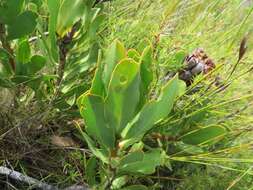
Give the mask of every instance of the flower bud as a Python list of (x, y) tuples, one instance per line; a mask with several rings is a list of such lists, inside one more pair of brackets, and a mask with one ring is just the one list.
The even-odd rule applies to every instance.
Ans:
[(187, 62), (187, 68), (185, 69), (189, 70), (193, 69), (198, 63), (196, 59), (193, 57), (191, 57)]
[(192, 73), (189, 71), (183, 71), (179, 73), (179, 78), (184, 81), (190, 81), (192, 78)]
[(204, 71), (204, 67), (205, 67), (203, 63), (201, 62), (199, 62), (191, 71), (191, 72), (193, 75), (197, 75), (203, 72)]

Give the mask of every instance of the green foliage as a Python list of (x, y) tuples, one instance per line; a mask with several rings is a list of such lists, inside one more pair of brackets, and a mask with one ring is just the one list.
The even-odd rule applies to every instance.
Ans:
[[(100, 59), (91, 89), (78, 98), (78, 105), (85, 122), (85, 130), (89, 136), (87, 136), (81, 128), (80, 130), (92, 153), (109, 167), (108, 175), (114, 171), (113, 179), (125, 175), (151, 174), (155, 172), (157, 167), (163, 165), (170, 166), (168, 161), (169, 157), (164, 150), (157, 148), (153, 148), (148, 151), (141, 145), (138, 149), (136, 145), (142, 142), (144, 136), (147, 136), (157, 123), (170, 114), (176, 99), (180, 95), (184, 94), (184, 88), (181, 81), (176, 76), (167, 82), (160, 90), (160, 95), (150, 100), (150, 91), (152, 87), (154, 69), (152, 71), (152, 53), (150, 54), (151, 47), (146, 48), (140, 57), (136, 50), (130, 50), (128, 54), (126, 50), (116, 47), (124, 47), (116, 40), (108, 49), (105, 58), (104, 65)], [(199, 148), (191, 145), (201, 145), (207, 143), (209, 146), (212, 141), (217, 142), (226, 135), (226, 130), (219, 126), (211, 126), (194, 130), (194, 128), (179, 139), (183, 142), (177, 146), (187, 148), (192, 154), (198, 154), (203, 151)], [(107, 88), (108, 79), (103, 81), (103, 76), (110, 76), (109, 84)], [(97, 147), (91, 138), (100, 144)], [(129, 55), (135, 59), (126, 57), (122, 55)], [(114, 58), (121, 54), (121, 58)], [(110, 69), (105, 65), (110, 64)], [(115, 60), (109, 63), (108, 60)], [(143, 104), (143, 98), (146, 99)], [(110, 55), (113, 58), (109, 59)], [(141, 92), (144, 93), (141, 97)]]
[(97, 185), (96, 184), (96, 170), (97, 162), (95, 157), (92, 157), (88, 160), (86, 168), (87, 183), (91, 186)]
[(137, 190), (141, 189), (144, 190), (148, 189), (148, 188), (142, 185), (131, 185), (133, 186), (129, 186), (122, 189), (123, 190)]
[[(233, 27), (240, 30), (239, 38), (246, 31), (246, 27), (241, 31), (238, 26), (239, 20), (230, 20), (227, 16), (222, 24), (223, 16), (218, 14), (216, 10), (223, 10), (228, 13), (234, 4), (225, 9), (224, 6), (230, 1), (209, 1), (205, 2), (189, 1), (182, 2), (176, 1), (169, 4), (162, 0), (155, 3), (148, 1), (130, 2), (116, 1), (111, 5), (119, 8), (115, 10), (108, 6), (107, 10), (110, 17), (107, 25), (109, 29), (104, 32), (106, 43), (110, 43), (116, 36), (124, 42), (125, 46), (132, 49), (127, 50), (120, 42), (114, 42), (105, 52), (104, 61), (99, 62), (92, 86), (87, 94), (95, 94), (103, 98), (105, 103), (110, 99), (109, 109), (105, 109), (104, 114), (110, 130), (114, 128), (115, 137), (113, 150), (108, 146), (106, 156), (112, 163), (107, 161), (104, 166), (111, 165), (112, 170), (108, 169), (107, 174), (116, 178), (115, 182), (119, 177), (120, 169), (115, 172), (113, 168), (119, 168), (119, 164), (123, 157), (134, 166), (125, 172), (121, 172), (123, 176), (133, 176), (134, 180), (128, 179), (129, 184), (142, 181), (137, 179), (145, 169), (143, 159), (148, 152), (161, 148), (160, 158), (165, 151), (164, 161), (158, 160), (148, 163), (151, 167), (143, 174), (156, 174), (157, 180), (160, 184), (159, 172), (154, 168), (161, 165), (163, 170), (173, 169), (172, 173), (178, 170), (177, 166), (174, 167), (173, 161), (186, 162), (192, 162), (198, 164), (215, 164), (216, 158), (216, 153), (230, 148), (232, 142), (227, 139), (234, 138), (237, 133), (220, 123), (220, 117), (214, 114), (225, 107), (223, 103), (227, 97), (225, 92), (218, 93), (218, 87), (214, 87), (213, 80), (216, 75), (226, 76), (226, 72), (230, 72), (227, 65), (223, 67), (224, 59), (234, 59), (234, 55), (224, 39), (233, 39)], [(217, 61), (217, 69), (209, 76), (200, 76), (196, 79), (194, 84), (185, 91), (185, 86), (175, 78), (170, 79), (169, 82), (163, 82), (163, 74), (172, 71), (176, 72), (181, 69), (185, 56), (195, 48), (204, 46)], [(128, 62), (139, 63), (140, 82), (136, 76), (135, 84), (139, 83), (138, 91), (131, 91), (132, 96), (128, 98), (128, 92), (122, 87), (123, 94), (115, 87), (115, 96), (110, 96), (110, 84), (114, 84), (113, 77), (121, 63)], [(101, 141), (87, 132), (97, 143), (97, 149), (101, 150), (105, 148)], [(86, 106), (80, 102), (86, 95), (82, 95), (78, 102), (82, 116)], [(157, 47), (153, 48), (144, 42), (144, 37), (148, 37)], [(153, 132), (157, 132), (162, 137), (159, 139), (152, 139)], [(122, 70), (123, 75), (131, 69), (133, 64), (128, 63), (128, 69)], [(88, 118), (84, 117), (85, 130), (91, 127), (85, 122)], [(135, 149), (135, 144), (144, 143), (143, 147)], [(229, 30), (218, 31), (219, 25)], [(149, 182), (153, 181), (146, 175), (144, 179)], [(225, 155), (222, 155), (225, 160), (232, 162), (230, 157), (225, 159)], [(137, 107), (135, 100), (140, 97)], [(126, 112), (124, 102), (128, 105)], [(213, 27), (206, 25), (208, 21)], [(220, 40), (218, 46), (216, 39)], [(212, 30), (214, 35), (209, 35)], [(214, 158), (208, 160), (209, 156)], [(229, 81), (224, 81), (225, 85)], [(168, 168), (164, 169), (165, 164)], [(117, 87), (121, 85), (116, 83)], [(232, 45), (236, 48), (236, 44)], [(116, 177), (112, 173), (116, 173)]]
[[(15, 97), (7, 97), (11, 104), (9, 113), (18, 118), (9, 125), (16, 127), (16, 123), (23, 123), (18, 116), (24, 114), (22, 109), (28, 110), (33, 122), (26, 118), (24, 124), (29, 127), (46, 125), (48, 131), (59, 132), (66, 125), (71, 125), (72, 121), (76, 121), (80, 135), (76, 135), (85, 143), (77, 147), (66, 147), (66, 152), (79, 151), (88, 163), (79, 165), (75, 163), (82, 158), (73, 156), (74, 164), (64, 163), (63, 176), (55, 180), (63, 185), (67, 182), (76, 183), (88, 183), (92, 189), (123, 189), (127, 190), (142, 189), (219, 189), (229, 189), (228, 186), (247, 189), (252, 180), (246, 175), (253, 176), (248, 164), (252, 162), (251, 155), (237, 155), (244, 150), (249, 150), (252, 145), (247, 138), (235, 139), (250, 132), (252, 120), (251, 116), (243, 117), (240, 112), (251, 106), (252, 95), (248, 88), (250, 77), (245, 78), (246, 74), (252, 71), (251, 60), (252, 52), (240, 57), (237, 70), (232, 76), (228, 77), (233, 69), (241, 39), (247, 34), (248, 51), (252, 51), (250, 34), (253, 8), (246, 8), (239, 0), (233, 1), (228, 0), (184, 1), (177, 0), (169, 2), (165, 0), (130, 1), (118, 0), (103, 4), (93, 0), (1, 0), (0, 8), (0, 87)], [(210, 73), (197, 76), (190, 87), (186, 88), (184, 82), (179, 80), (176, 73), (181, 72), (186, 55), (198, 47), (203, 47), (216, 64), (216, 68)], [(212, 177), (208, 178), (209, 173), (223, 179), (222, 175), (207, 169), (217, 167), (237, 172), (238, 176), (229, 178), (225, 185), (216, 185)], [(11, 130), (7, 129), (0, 136), (4, 138)], [(68, 128), (67, 133), (72, 138), (74, 132)], [(0, 112), (0, 124), (5, 115)], [(60, 129), (52, 128), (48, 129), (52, 125), (57, 125)], [(45, 150), (48, 149), (48, 137), (44, 137), (47, 141)], [(247, 179), (247, 183), (239, 182), (243, 178)], [(0, 110), (6, 98), (0, 103)], [(67, 115), (68, 121), (64, 119)], [(81, 116), (84, 122), (80, 121)], [(226, 90), (231, 87), (231, 91)]]
[(106, 88), (108, 87), (110, 79), (112, 73), (114, 68), (115, 68), (116, 64), (126, 56), (125, 54), (126, 54), (124, 46), (118, 41), (115, 41), (107, 51), (106, 54), (105, 63), (105, 71), (103, 77), (104, 84)]
[(29, 43), (26, 39), (24, 40), (20, 40), (19, 45), (18, 43), (17, 54), (16, 52), (17, 56), (17, 61), (24, 64), (29, 62), (30, 60), (31, 55), (31, 51)]
[(161, 95), (156, 99), (158, 100), (153, 100), (144, 105), (140, 112), (136, 117), (134, 120), (134, 122), (129, 125), (123, 132), (123, 137), (126, 139), (137, 138), (137, 139), (141, 137), (148, 131), (149, 131), (154, 124), (168, 115), (172, 109), (174, 102), (176, 98), (179, 94), (179, 81), (176, 76), (164, 86), (161, 91)]
[(81, 0), (76, 0), (73, 4), (73, 1), (71, 0), (62, 0), (61, 3), (58, 14), (57, 19), (56, 31), (58, 35), (63, 36), (67, 33), (67, 31), (71, 29), (74, 24), (85, 16), (84, 10), (85, 12), (86, 7), (85, 3)]
[(50, 41), (51, 42), (49, 46), (50, 48), (50, 52), (55, 62), (57, 62), (59, 58), (58, 52), (57, 39), (55, 34), (56, 30), (57, 22), (60, 6), (60, 1), (56, 0), (50, 0), (52, 1), (47, 1), (49, 14), (50, 15), (49, 19), (49, 23), (48, 25), (49, 29), (49, 33)]
[(0, 19), (1, 23), (10, 24), (14, 21), (21, 11), (23, 7), (24, 3), (24, 0), (4, 0), (1, 2), (0, 13)]
[[(99, 48), (98, 39), (96, 33), (104, 18), (101, 13), (101, 8), (93, 7), (93, 1), (79, 1), (75, 3), (69, 0), (63, 1), (18, 1), (12, 0), (10, 1), (4, 1), (0, 3), (0, 27), (1, 32), (0, 37), (3, 48), (1, 51), (1, 63), (4, 67), (0, 67), (1, 79), (1, 87), (7, 88), (18, 92), (21, 84), (33, 90), (38, 102), (47, 104), (50, 102), (52, 109), (57, 108), (61, 110), (73, 109), (76, 98), (87, 88), (85, 83), (81, 82), (88, 76), (85, 76), (88, 70), (96, 65)], [(16, 97), (18, 103), (21, 97)], [(49, 15), (49, 19), (45, 18)]]
[(129, 153), (129, 154), (121, 158), (121, 159), (118, 166), (120, 168), (118, 169), (120, 174), (128, 174), (134, 173), (151, 174), (155, 172), (156, 167), (162, 164), (161, 157), (161, 150), (157, 149), (155, 149), (148, 152), (140, 152), (138, 151)]
[(187, 144), (196, 145), (208, 143), (213, 143), (211, 142), (217, 140), (217, 138), (222, 138), (226, 133), (226, 132), (225, 128), (218, 126), (209, 126), (211, 127), (207, 127), (195, 130), (196, 131), (191, 131), (190, 133), (186, 134), (185, 135), (181, 137), (183, 142)]
[(89, 134), (93, 136), (103, 145), (109, 148), (114, 148), (115, 146), (115, 136), (114, 138), (115, 129), (111, 126), (107, 124), (104, 114), (105, 106), (104, 101), (101, 97), (94, 95), (90, 94), (86, 94), (82, 99), (83, 100), (79, 100), (81, 107), (81, 112), (82, 116), (87, 119), (86, 120), (87, 127), (86, 129)]
[(24, 12), (17, 16), (12, 23), (9, 24), (8, 29), (8, 39), (11, 40), (24, 37), (30, 34), (35, 30), (36, 24), (36, 20), (37, 16), (34, 12), (30, 11), (24, 11)]

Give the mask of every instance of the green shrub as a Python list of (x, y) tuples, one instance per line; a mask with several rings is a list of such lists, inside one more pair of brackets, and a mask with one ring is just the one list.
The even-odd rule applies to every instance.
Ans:
[[(85, 159), (79, 167), (85, 169), (85, 179), (92, 189), (203, 189), (207, 187), (221, 189), (225, 186), (215, 184), (212, 177), (208, 178), (208, 174), (223, 177), (219, 173), (208, 170), (214, 167), (234, 171), (239, 173), (236, 179), (253, 174), (248, 165), (252, 160), (249, 155), (243, 156), (237, 153), (251, 148), (252, 143), (236, 141), (237, 137), (250, 131), (250, 126), (242, 127), (244, 121), (238, 118), (236, 124), (230, 120), (246, 109), (253, 96), (251, 92), (232, 98), (233, 93), (226, 91), (236, 81), (252, 71), (252, 66), (247, 65), (250, 59), (244, 59), (246, 41), (245, 34), (250, 31), (249, 19), (253, 9), (247, 9), (236, 18), (230, 14), (237, 14), (240, 1), (219, 1), (185, 1), (177, 0), (169, 3), (165, 0), (151, 1), (115, 1), (104, 7), (94, 0), (2, 0), (0, 4), (0, 86), (5, 99), (0, 101), (0, 105), (13, 104), (10, 93), (14, 96), (14, 109), (24, 106), (28, 110), (31, 105), (50, 114), (56, 110), (61, 118), (66, 115), (78, 118), (83, 117), (84, 126), (77, 124), (82, 140), (88, 145), (87, 155), (70, 155), (75, 159)], [(217, 68), (206, 75), (199, 74), (187, 89), (183, 83), (176, 74), (167, 81), (165, 73), (176, 73), (182, 69), (186, 53), (202, 45), (209, 50), (212, 57), (216, 58)], [(64, 169), (69, 169), (69, 175), (65, 181), (75, 181), (84, 173), (75, 171), (76, 164), (65, 163)], [(120, 38), (129, 49), (116, 39), (109, 48), (107, 46), (115, 37)], [(240, 41), (239, 58), (234, 58), (238, 52), (237, 48)], [(246, 87), (240, 84), (237, 88), (241, 89)], [(59, 178), (63, 184), (65, 176)], [(226, 181), (226, 188), (232, 184)], [(229, 9), (223, 8), (229, 3)], [(181, 182), (172, 182), (168, 180), (176, 180)], [(234, 182), (232, 177), (227, 179)], [(246, 185), (238, 182), (239, 186)], [(19, 124), (14, 127), (19, 129)], [(252, 182), (248, 177), (247, 182)], [(29, 116), (34, 114), (29, 112)]]
[[(100, 160), (99, 173), (106, 173), (106, 178), (100, 179), (99, 184), (104, 188), (115, 188), (114, 184), (123, 183), (117, 189), (127, 183), (130, 176), (137, 177), (143, 175), (153, 174), (158, 166), (165, 166), (169, 170), (171, 167), (170, 161), (187, 161), (199, 163), (204, 159), (211, 162), (217, 158), (208, 158), (204, 155), (212, 154), (209, 149), (227, 136), (231, 136), (228, 130), (222, 126), (214, 123), (204, 127), (193, 127), (186, 129), (182, 126), (181, 122), (175, 122), (175, 118), (179, 113), (179, 118), (184, 119), (179, 111), (173, 108), (176, 100), (180, 102), (185, 93), (185, 85), (183, 81), (180, 81), (176, 75), (161, 87), (154, 86), (155, 82), (154, 77), (155, 70), (152, 49), (148, 45), (140, 55), (136, 50), (131, 49), (127, 51), (121, 43), (116, 40), (108, 49), (103, 60), (99, 59), (96, 72), (90, 89), (78, 98), (78, 105), (82, 116), (85, 122), (85, 131), (79, 127), (83, 137), (93, 154)], [(184, 120), (204, 120), (206, 111), (210, 111), (213, 104), (207, 102), (206, 107), (200, 108), (186, 116)], [(160, 135), (164, 135), (168, 138), (152, 143), (145, 138), (152, 138), (153, 133), (158, 131)], [(165, 130), (161, 130), (162, 125), (158, 124), (169, 115), (167, 122), (170, 126), (165, 128)], [(97, 174), (92, 170), (92, 174), (87, 173), (88, 176)], [(160, 92), (157, 94), (152, 94), (152, 92)], [(168, 149), (169, 144), (173, 149)], [(97, 184), (93, 181), (92, 185)], [(174, 132), (169, 134), (170, 130)], [(95, 162), (92, 156), (92, 162)], [(170, 122), (174, 122), (173, 126)]]
[[(21, 98), (30, 100), (32, 95), (37, 101), (53, 108), (57, 108), (61, 110), (67, 110), (73, 107), (76, 99), (87, 87), (85, 81), (88, 77), (89, 69), (95, 65), (99, 48), (98, 39), (96, 33), (105, 16), (101, 12), (101, 8), (94, 8), (95, 1), (85, 1), (79, 0), (74, 3), (70, 0), (64, 0), (60, 1), (56, 0), (45, 1), (3, 0), (0, 5), (0, 38), (2, 45), (0, 49), (0, 59), (1, 63), (0, 72), (0, 86), (15, 91), (15, 95), (16, 103), (19, 103)], [(27, 90), (24, 98), (20, 92), (24, 86)]]

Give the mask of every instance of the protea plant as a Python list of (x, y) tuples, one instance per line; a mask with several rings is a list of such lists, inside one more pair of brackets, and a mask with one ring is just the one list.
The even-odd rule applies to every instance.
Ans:
[[(158, 96), (151, 96), (154, 86), (154, 63), (151, 46), (146, 47), (141, 54), (134, 49), (126, 50), (122, 44), (116, 40), (106, 52), (104, 62), (100, 57), (97, 65), (97, 69), (93, 80), (91, 88), (78, 99), (78, 104), (80, 111), (85, 123), (85, 129), (79, 128), (92, 153), (99, 159), (104, 167), (100, 167), (108, 177), (101, 179), (101, 184), (107, 184), (102, 187), (107, 188), (117, 185), (119, 180), (127, 182), (126, 176), (144, 174), (150, 174), (154, 173), (157, 166), (169, 164), (169, 157), (161, 147), (147, 148), (142, 138), (148, 135), (157, 123), (169, 115), (172, 110), (174, 104), (178, 97), (184, 93), (185, 87), (184, 81), (179, 80), (178, 76), (176, 75), (157, 91), (160, 92)], [(192, 133), (186, 135), (180, 140), (190, 144), (195, 144), (212, 139), (223, 134), (225, 129), (213, 127), (192, 131)]]

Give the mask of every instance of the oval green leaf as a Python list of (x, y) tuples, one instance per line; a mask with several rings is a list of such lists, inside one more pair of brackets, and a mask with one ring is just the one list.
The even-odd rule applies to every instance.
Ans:
[(16, 19), (9, 25), (8, 30), (8, 39), (11, 40), (23, 37), (30, 34), (34, 31), (37, 24), (36, 19), (37, 19), (37, 15), (34, 12), (30, 11), (26, 11), (17, 16)]
[(105, 101), (106, 107), (106, 111), (107, 115), (106, 116), (109, 122), (109, 125), (113, 126), (119, 134), (124, 129), (128, 122), (132, 120), (136, 112), (140, 97), (139, 86), (140, 85), (139, 66), (134, 60), (130, 59), (124, 59), (118, 64), (112, 74), (112, 77), (110, 82), (108, 91), (108, 95)]
[(195, 130), (189, 133), (188, 133), (181, 137), (181, 139), (184, 143), (194, 145), (204, 144), (208, 144), (214, 142), (218, 139), (224, 137), (225, 133), (226, 135), (226, 130), (224, 127), (218, 126), (209, 126), (211, 127), (207, 127)]

